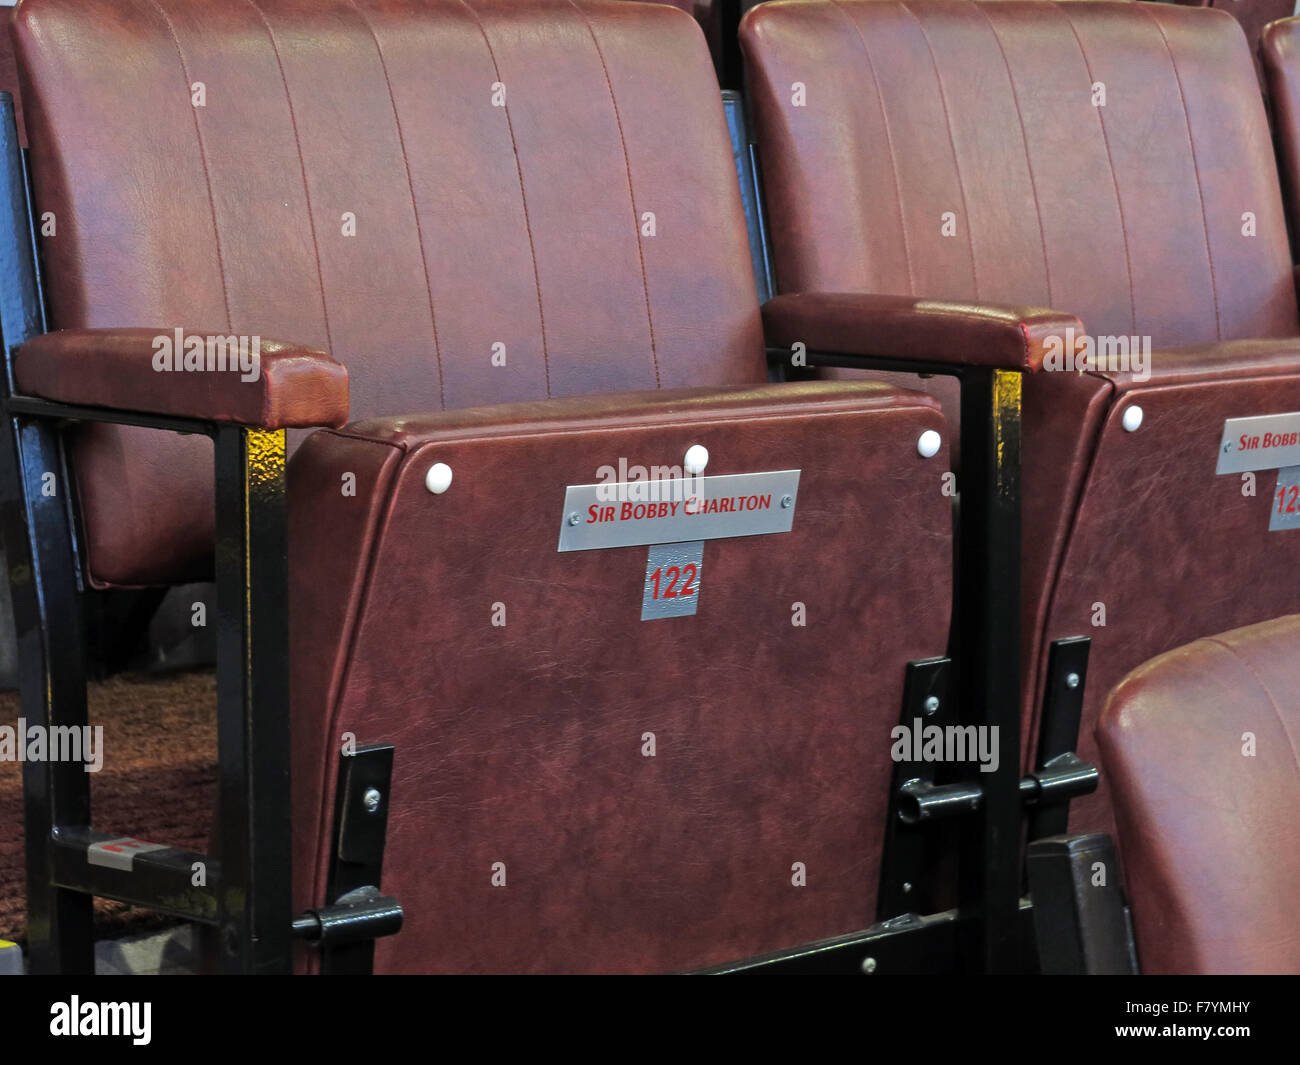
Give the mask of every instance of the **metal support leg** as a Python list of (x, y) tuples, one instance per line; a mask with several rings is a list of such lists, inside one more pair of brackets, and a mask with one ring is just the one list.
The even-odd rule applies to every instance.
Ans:
[(288, 691), (287, 569), (284, 432), (222, 426), (215, 434), (217, 538), (216, 571), (218, 626), (219, 857), (222, 869), (220, 905), (223, 964), (230, 971), (262, 973), (289, 972), (292, 929), (291, 891), (290, 742)]
[[(22, 716), (29, 725), (48, 728), (87, 724), (82, 627), (73, 536), (68, 507), (69, 492), (56, 431), (47, 423), (6, 414), (0, 442), (0, 494), (7, 565), (17, 632)], [(56, 826), (89, 824), (89, 777), (80, 763), (41, 760), (23, 764), (29, 953), (33, 972), (87, 973), (93, 971), (92, 898), (54, 885), (52, 871)], [(25, 170), (18, 141), (11, 95), (0, 92), (0, 327), (4, 348), (3, 393), (7, 404), (12, 384), (8, 353), (45, 326), (32, 240)]]
[(970, 819), (962, 853), (962, 898), (979, 915), (969, 963), (979, 970), (996, 973), (1016, 970), (1022, 953), (1018, 941), (1020, 802), (1018, 791), (1020, 715), (1020, 567), (1021, 375), (1011, 371), (971, 368), (963, 373), (961, 391), (963, 465), (957, 601), (957, 677), (964, 724), (997, 728), (998, 771), (983, 775), (983, 801), (977, 815)]
[[(3, 443), (4, 488), (3, 499), (5, 544), (18, 638), (22, 716), (28, 727), (39, 726), (47, 738), (56, 734), (51, 729), (86, 726), (87, 711), (80, 608), (66, 511), (60, 496), (58, 443), (50, 427), (8, 418)], [(33, 973), (93, 973), (92, 897), (54, 885), (54, 839), (59, 826), (88, 826), (90, 815), (89, 777), (82, 762), (43, 760), (23, 763), (28, 943)], [(26, 484), (26, 507), (21, 484)]]

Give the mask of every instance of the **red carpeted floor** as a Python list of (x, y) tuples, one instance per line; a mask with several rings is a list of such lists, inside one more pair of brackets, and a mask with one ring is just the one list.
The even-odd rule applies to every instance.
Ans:
[[(161, 677), (121, 676), (89, 687), (89, 723), (103, 726), (103, 768), (91, 776), (93, 828), (198, 850), (206, 850), (216, 791), (216, 680), (210, 671)], [(0, 939), (25, 940), (21, 765), (0, 759)], [(115, 935), (155, 928), (175, 921), (108, 900), (96, 899), (96, 925), (101, 935)], [(13, 725), (18, 717), (18, 693), (0, 691), (0, 725)]]

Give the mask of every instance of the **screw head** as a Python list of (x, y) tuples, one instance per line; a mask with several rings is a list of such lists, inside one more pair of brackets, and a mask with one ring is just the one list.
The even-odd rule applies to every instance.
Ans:
[(1078, 687), (1081, 681), (1079, 674), (1075, 672), (1070, 672), (1065, 679), (1066, 686), (1070, 689), (1074, 689)]
[(793, 497), (787, 494), (782, 497), (780, 506), (784, 509), (789, 509), (793, 504)]
[(581, 519), (578, 513), (574, 512), (569, 515), (568, 522), (570, 526), (575, 526), (579, 525)]
[(863, 961), (861, 965), (862, 972), (868, 975), (872, 974), (876, 971), (877, 963), (873, 957), (866, 957)]
[(1142, 407), (1135, 404), (1126, 408), (1122, 416), (1122, 424), (1124, 429), (1129, 432), (1135, 432), (1141, 425), (1143, 420), (1144, 414)]
[(683, 464), (686, 472), (695, 475), (701, 474), (709, 462), (709, 452), (703, 445), (693, 444), (686, 451)]
[(909, 893), (913, 890), (913, 885), (909, 882), (904, 882), (902, 885), (902, 890), (904, 894)]
[(936, 430), (925, 430), (918, 439), (917, 446), (918, 453), (924, 458), (930, 458), (937, 454), (941, 446), (941, 436)]
[(382, 795), (380, 791), (372, 787), (367, 789), (363, 796), (363, 803), (368, 813), (373, 813), (378, 810), (382, 801)]
[(938, 697), (932, 695), (926, 699), (923, 705), (926, 715), (933, 715), (939, 709), (940, 701)]

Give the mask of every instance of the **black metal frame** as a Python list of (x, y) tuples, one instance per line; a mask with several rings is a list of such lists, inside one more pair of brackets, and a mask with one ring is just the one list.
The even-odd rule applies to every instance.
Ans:
[[(67, 424), (96, 421), (207, 435), (214, 440), (217, 550), (219, 806), (216, 855), (204, 856), (170, 849), (137, 856), (129, 872), (87, 863), (86, 847), (105, 837), (91, 828), (89, 778), (80, 764), (29, 761), (24, 767), (29, 952), (32, 972), (93, 972), (92, 895), (109, 897), (221, 927), (221, 968), (244, 972), (281, 972), (290, 970), (291, 902), (284, 433), (206, 421), (56, 403), (15, 393), (12, 360), (16, 347), (46, 329), (25, 166), (15, 127), (12, 97), (0, 95), (0, 332), (4, 346), (3, 396), (7, 426), (0, 449), (0, 500), (21, 662), (22, 710), (28, 721), (49, 727), (87, 724), (84, 646), (79, 596), (85, 586), (60, 432)], [(59, 487), (52, 498), (41, 494), (41, 475), (55, 470)]]

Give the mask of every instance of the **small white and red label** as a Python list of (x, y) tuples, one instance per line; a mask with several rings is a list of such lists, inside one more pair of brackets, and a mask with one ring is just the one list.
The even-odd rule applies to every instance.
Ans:
[(102, 841), (87, 845), (87, 860), (89, 864), (126, 871), (131, 871), (135, 855), (168, 849), (167, 845), (152, 843), (129, 837), (121, 837)]
[(1284, 468), (1300, 465), (1300, 411), (1278, 414), (1226, 419), (1220, 443), (1216, 473), (1225, 474)]
[(648, 482), (628, 482), (567, 486), (557, 550), (563, 552), (697, 541), (790, 532), (796, 507), (800, 470), (779, 471)]

